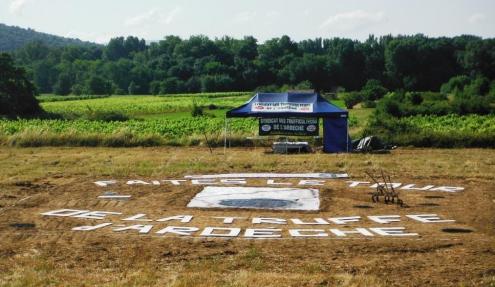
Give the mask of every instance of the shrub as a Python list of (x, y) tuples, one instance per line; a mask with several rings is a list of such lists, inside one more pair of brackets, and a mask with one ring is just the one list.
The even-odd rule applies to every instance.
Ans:
[(472, 96), (468, 97), (462, 97), (464, 98), (456, 97), (452, 103), (453, 111), (459, 115), (474, 114), (489, 114), (494, 108), (490, 106), (490, 102), (487, 99), (476, 96)]
[(200, 106), (194, 101), (193, 102), (193, 103), (191, 111), (191, 116), (194, 117), (202, 116), (204, 115), (203, 108)]
[(446, 114), (452, 113), (452, 106), (446, 101), (428, 101), (430, 102), (425, 102), (420, 105), (415, 107), (411, 109), (411, 111), (407, 113), (408, 116), (417, 115), (448, 115)]
[(458, 76), (456, 76), (451, 78), (448, 82), (442, 85), (440, 89), (441, 93), (446, 93), (444, 94), (451, 93), (455, 93), (459, 91), (463, 91), (465, 86), (469, 84), (471, 80), (468, 76), (462, 75)]
[(255, 92), (280, 92), (281, 90), (281, 88), (276, 85), (268, 85), (264, 86), (260, 86), (255, 89)]
[(309, 90), (313, 89), (313, 86), (311, 82), (306, 80), (307, 81), (303, 81), (297, 84), (294, 88), (296, 90)]
[(477, 77), (476, 79), (472, 81), (469, 85), (465, 86), (463, 92), (464, 96), (472, 96), (477, 95), (482, 96), (488, 94), (488, 93), (490, 89), (490, 83), (488, 79), (484, 77)]
[(350, 93), (346, 93), (342, 94), (342, 100), (344, 100), (345, 105), (347, 109), (352, 109), (356, 104), (360, 103), (363, 99), (361, 93), (357, 92), (348, 92)]
[(397, 100), (393, 99), (384, 99), (382, 103), (382, 111), (385, 113), (395, 117), (400, 117), (403, 115), (400, 103)]
[(448, 98), (446, 93), (430, 92), (424, 92), (420, 93), (424, 101), (447, 101), (448, 99)]
[(368, 101), (364, 101), (362, 104), (363, 107), (366, 108), (374, 108), (376, 107), (376, 103), (375, 101), (371, 101), (367, 100)]
[(371, 101), (377, 100), (383, 98), (384, 95), (388, 92), (386, 88), (385, 88), (381, 85), (380, 81), (373, 79), (369, 80), (368, 80), (361, 90), (361, 93), (364, 100)]
[(423, 98), (421, 94), (422, 93), (416, 92), (408, 92), (410, 93), (406, 93), (406, 97), (409, 102), (414, 105), (419, 105), (423, 102)]

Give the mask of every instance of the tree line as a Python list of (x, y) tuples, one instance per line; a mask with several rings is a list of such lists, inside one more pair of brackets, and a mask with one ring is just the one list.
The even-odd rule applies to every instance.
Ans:
[(106, 46), (78, 46), (52, 47), (40, 42), (32, 42), (12, 53), (17, 64), (25, 68), (29, 77), (41, 93), (53, 93), (61, 95), (76, 94), (160, 94), (192, 92), (247, 91), (253, 90), (276, 91), (284, 88), (309, 89), (327, 92), (341, 90), (351, 91), (360, 90), (367, 85), (382, 87), (388, 90), (437, 91), (453, 77), (464, 76), (473, 79), (481, 78), (489, 82), (495, 79), (495, 40), (466, 35), (451, 38), (445, 37), (433, 38), (420, 34), (411, 36), (370, 36), (365, 42), (342, 38), (323, 39), (319, 38), (297, 42), (286, 36), (271, 39), (261, 43), (249, 36), (239, 39), (228, 37), (213, 39), (200, 35), (182, 39), (176, 36), (168, 36), (159, 42), (148, 43), (134, 36), (113, 38)]

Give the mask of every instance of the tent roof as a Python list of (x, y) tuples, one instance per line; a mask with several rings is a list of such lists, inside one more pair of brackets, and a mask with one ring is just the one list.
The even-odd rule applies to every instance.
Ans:
[(227, 112), (226, 116), (230, 118), (233, 117), (316, 117), (345, 118), (348, 116), (348, 112), (332, 104), (316, 93), (292, 93), (258, 93), (243, 105)]

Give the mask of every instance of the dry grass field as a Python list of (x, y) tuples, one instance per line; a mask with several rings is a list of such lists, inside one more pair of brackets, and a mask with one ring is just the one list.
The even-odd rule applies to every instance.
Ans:
[[(341, 154), (274, 155), (265, 153), (263, 149), (229, 149), (225, 155), (222, 149), (214, 149), (212, 154), (206, 148), (17, 148), (0, 147), (0, 286), (410, 286), (495, 286), (495, 151), (490, 149), (398, 149), (387, 155)], [(400, 193), (408, 208), (370, 202), (370, 187), (350, 188), (345, 180), (332, 180), (320, 189), (321, 209), (317, 212), (250, 210), (189, 209), (185, 206), (202, 187), (186, 183), (179, 186), (167, 185), (130, 185), (119, 184), (105, 188), (96, 186), (93, 181), (111, 179), (123, 182), (132, 179), (148, 180), (179, 179), (188, 174), (251, 172), (348, 172), (352, 180), (368, 180), (364, 171), (385, 169), (395, 182), (465, 187), (464, 192), (454, 193), (426, 191), (410, 191)], [(340, 216), (401, 215), (399, 225), (420, 235), (413, 237), (397, 237), (301, 238), (262, 239), (159, 236), (153, 232), (139, 235), (136, 231), (114, 232), (109, 228), (87, 231), (71, 231), (73, 227), (100, 223), (108, 221), (42, 216), (43, 212), (64, 208), (121, 212), (121, 217), (111, 216), (108, 222), (116, 222), (121, 218), (141, 213), (152, 219), (182, 214), (194, 215), (194, 220), (187, 225), (200, 227), (220, 225), (215, 216), (298, 218), (307, 220)], [(427, 224), (405, 219), (405, 215), (434, 213), (456, 222)], [(133, 196), (129, 201), (98, 200), (98, 196), (109, 190)], [(344, 227), (374, 227), (376, 223), (364, 220)], [(469, 233), (443, 233), (444, 228), (461, 228), (473, 230)], [(238, 220), (233, 226), (244, 228), (252, 226), (248, 220)], [(253, 180), (252, 185), (264, 186), (263, 180)], [(156, 227), (166, 226), (166, 222), (155, 222)]]

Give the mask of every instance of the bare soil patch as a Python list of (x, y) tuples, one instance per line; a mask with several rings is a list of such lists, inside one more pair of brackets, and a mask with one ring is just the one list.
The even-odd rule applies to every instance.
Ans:
[[(206, 148), (2, 148), (0, 152), (0, 278), (0, 285), (11, 286), (257, 286), (493, 286), (495, 282), (495, 167), (490, 159), (495, 156), (495, 151), (486, 149), (398, 149), (387, 155), (332, 155), (318, 154), (296, 155), (268, 155), (261, 149), (230, 149), (224, 156), (223, 149), (215, 149), (211, 155)], [(418, 191), (401, 192), (401, 197), (409, 207), (401, 208), (396, 205), (371, 202), (370, 187), (350, 188), (344, 180), (336, 180), (320, 188), (321, 210), (316, 212), (214, 209), (190, 209), (185, 206), (203, 187), (186, 183), (180, 186), (166, 185), (132, 186), (121, 184), (104, 188), (94, 185), (95, 180), (113, 179), (123, 182), (132, 179), (147, 180), (181, 178), (187, 174), (243, 172), (348, 172), (354, 180), (369, 181), (363, 171), (380, 168), (387, 170), (395, 182), (466, 187), (461, 193)], [(39, 213), (62, 208), (121, 212), (124, 216), (112, 217), (111, 221), (141, 213), (152, 219), (182, 214), (194, 215), (191, 226), (222, 226), (217, 216), (295, 218), (307, 220), (340, 216), (401, 215), (400, 225), (420, 236), (410, 238), (358, 237), (347, 239), (305, 239), (289, 238), (270, 240), (165, 237), (134, 232), (114, 232), (109, 229), (81, 232), (71, 230), (74, 226), (96, 224), (102, 221), (71, 218), (44, 217)], [(457, 220), (451, 223), (425, 224), (405, 219), (406, 214), (430, 214)], [(106, 191), (133, 196), (130, 200), (98, 200)], [(374, 227), (376, 223), (364, 220), (346, 227)], [(238, 220), (234, 226), (244, 228), (253, 227), (249, 220)], [(264, 186), (267, 180), (252, 180), (249, 185)], [(160, 228), (167, 223), (156, 223)]]

